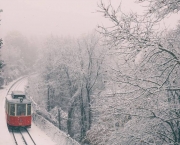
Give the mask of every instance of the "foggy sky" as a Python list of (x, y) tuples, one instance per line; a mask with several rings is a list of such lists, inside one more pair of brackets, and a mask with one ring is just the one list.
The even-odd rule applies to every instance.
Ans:
[[(0, 15), (1, 22), (0, 29), (0, 37), (5, 36), (8, 32), (13, 31), (18, 31), (23, 34), (30, 35), (38, 35), (42, 36), (51, 34), (60, 35), (66, 35), (77, 36), (89, 32), (93, 29), (99, 24), (105, 24), (109, 22), (103, 18), (102, 14), (96, 12), (97, 8), (98, 10), (97, 4), (100, 0), (0, 0), (0, 9), (3, 9), (3, 11)], [(135, 11), (141, 11), (140, 6), (131, 2), (132, 0), (122, 0), (122, 11), (128, 11), (132, 10)], [(112, 3), (116, 1), (115, 5), (119, 4), (120, 0), (112, 0)]]

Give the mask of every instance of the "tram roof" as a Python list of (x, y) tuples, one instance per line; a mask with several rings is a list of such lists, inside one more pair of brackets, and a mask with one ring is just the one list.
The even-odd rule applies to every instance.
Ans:
[(22, 91), (12, 91), (12, 95), (24, 95), (26, 94)]
[[(12, 91), (12, 93), (7, 95), (6, 97), (8, 101), (8, 102), (18, 104), (24, 104), (31, 103), (31, 101), (30, 100), (26, 98), (25, 93), (22, 91)], [(20, 97), (20, 98), (14, 98), (15, 95), (16, 97), (16, 95)], [(21, 98), (23, 98), (23, 101), (20, 101), (20, 99)]]

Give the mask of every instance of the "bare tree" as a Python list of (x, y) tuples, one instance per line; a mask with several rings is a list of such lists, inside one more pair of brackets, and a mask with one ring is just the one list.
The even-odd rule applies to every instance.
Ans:
[[(103, 60), (102, 53), (99, 46), (98, 47), (99, 39), (96, 35), (94, 32), (94, 34), (86, 37), (82, 39), (83, 40), (78, 42), (79, 52), (80, 64), (82, 75), (81, 94), (79, 100), (80, 100), (81, 120), (82, 127), (81, 130), (81, 140), (86, 136), (86, 132), (91, 128), (92, 120), (92, 114), (91, 105), (92, 103), (91, 96), (95, 90), (97, 90), (97, 87), (96, 89), (94, 88), (99, 86), (96, 85), (99, 80), (100, 74), (100, 70), (102, 63)], [(97, 47), (100, 51), (100, 52), (97, 51)]]
[(145, 2), (143, 3), (147, 2), (147, 4), (146, 4), (148, 8), (147, 13), (148, 15), (152, 15), (152, 14), (158, 18), (161, 19), (165, 18), (166, 16), (172, 13), (178, 13), (180, 9), (180, 1), (178, 0), (160, 0), (162, 1), (156, 0), (136, 0), (137, 2), (141, 3)]
[[(133, 60), (137, 64), (139, 60), (141, 60), (140, 65), (142, 66), (137, 68), (142, 68), (147, 64), (151, 65), (152, 62), (156, 61), (158, 62), (154, 64), (162, 63), (158, 66), (163, 69), (159, 75), (155, 77), (156, 80), (152, 77), (148, 78), (140, 79), (148, 83), (154, 84), (157, 89), (162, 87), (166, 83), (169, 78), (171, 74), (179, 65), (179, 54), (175, 50), (172, 44), (172, 39), (166, 37), (165, 34), (167, 33), (158, 32), (156, 28), (158, 21), (157, 19), (151, 19), (151, 17), (138, 16), (137, 14), (133, 14), (126, 15), (120, 11), (120, 7), (115, 11), (110, 3), (107, 7), (102, 2), (99, 7), (101, 8), (100, 12), (103, 12), (105, 17), (109, 19), (113, 22), (111, 27), (103, 27), (99, 26), (100, 30), (100, 33), (104, 35), (107, 39), (106, 38), (107, 45), (111, 48), (113, 47), (117, 49), (119, 54), (125, 59), (125, 62), (131, 62), (128, 64), (132, 65), (129, 68), (135, 67), (137, 66), (133, 66)], [(125, 78), (133, 80), (135, 78), (129, 78), (129, 76), (119, 73), (119, 74)], [(156, 78), (160, 76), (161, 77), (160, 81), (156, 81), (158, 79)], [(117, 16), (118, 12), (121, 13), (120, 17)], [(143, 69), (135, 69), (139, 72)], [(166, 66), (162, 68), (163, 64), (167, 64)], [(158, 57), (163, 59), (155, 59)], [(161, 76), (165, 74), (167, 75), (162, 77)], [(135, 79), (136, 83), (139, 81)], [(135, 83), (131, 85), (136, 85)]]
[[(40, 66), (39, 64), (38, 68), (40, 73), (40, 80), (43, 82), (38, 82), (40, 88), (38, 88), (41, 95), (42, 94), (40, 98), (46, 99), (46, 102), (42, 102), (42, 106), (47, 109), (47, 103), (49, 107), (48, 111), (50, 111), (57, 107), (62, 109), (67, 115), (65, 127), (64, 128), (64, 124), (60, 126), (65, 129), (70, 136), (78, 140), (83, 142), (85, 139), (86, 133), (91, 127), (93, 119), (91, 108), (92, 100), (91, 96), (97, 91), (101, 89), (102, 81), (100, 75), (102, 62), (103, 60), (103, 53), (102, 48), (99, 44), (99, 39), (96, 33), (91, 34), (87, 35), (78, 40), (55, 37), (49, 37), (45, 43), (41, 59), (39, 59)], [(54, 90), (53, 94), (51, 90)]]
[[(125, 14), (121, 11), (120, 6), (115, 10), (111, 4), (106, 6), (104, 3), (100, 3), (99, 8), (100, 8), (99, 12), (103, 13), (105, 18), (108, 18), (112, 23), (112, 27), (99, 26), (98, 31), (105, 36), (105, 42), (111, 50), (111, 55), (113, 55), (117, 66), (110, 66), (114, 72), (114, 74), (111, 78), (116, 86), (116, 90), (108, 96), (101, 96), (99, 103), (103, 109), (101, 110), (97, 110), (97, 112), (101, 113), (99, 120), (89, 132), (89, 137), (94, 141), (91, 143), (104, 144), (108, 144), (112, 143), (119, 144), (148, 144), (152, 143), (159, 144), (170, 143), (175, 144), (179, 143), (178, 133), (179, 127), (179, 104), (175, 103), (176, 108), (169, 107), (171, 103), (168, 100), (166, 88), (177, 87), (179, 86), (179, 79), (178, 74), (180, 65), (178, 45), (179, 37), (176, 33), (169, 33), (166, 31), (159, 31), (157, 28), (160, 18), (156, 18), (151, 15), (140, 16), (134, 13)], [(99, 130), (95, 130), (98, 124), (103, 123), (102, 127), (98, 127), (106, 134), (96, 135)], [(110, 125), (110, 127), (105, 130), (106, 126)], [(173, 95), (169, 96), (173, 98)], [(118, 127), (119, 125), (124, 127)]]

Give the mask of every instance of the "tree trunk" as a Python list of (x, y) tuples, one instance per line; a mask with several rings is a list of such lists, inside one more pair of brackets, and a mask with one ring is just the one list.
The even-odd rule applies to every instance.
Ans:
[(60, 131), (62, 129), (61, 126), (61, 116), (60, 109), (58, 109), (58, 115), (59, 127)]
[(86, 131), (85, 123), (86, 119), (85, 109), (83, 101), (83, 96), (82, 98), (83, 94), (83, 91), (82, 93), (83, 89), (82, 87), (81, 90), (81, 94), (79, 95), (80, 107), (81, 117), (80, 121), (81, 131), (80, 140), (81, 142), (84, 137), (85, 137)]
[(91, 105), (89, 104), (91, 103), (90, 92), (88, 88), (87, 91), (87, 95), (88, 103), (87, 101), (88, 105), (88, 130), (91, 128), (92, 120)]
[(72, 118), (74, 106), (74, 102), (73, 102), (68, 111), (68, 117), (67, 124), (67, 128), (68, 134), (72, 137), (74, 135), (72, 131)]
[(50, 109), (50, 87), (48, 87), (48, 92), (47, 105), (47, 110), (49, 113)]
[(75, 134), (72, 132), (72, 127), (73, 119), (72, 121), (73, 116), (73, 112), (75, 105), (76, 102), (79, 97), (81, 89), (80, 91), (80, 87), (73, 96), (72, 99), (71, 103), (70, 101), (70, 106), (68, 111), (68, 115), (67, 126), (68, 133), (71, 137)]

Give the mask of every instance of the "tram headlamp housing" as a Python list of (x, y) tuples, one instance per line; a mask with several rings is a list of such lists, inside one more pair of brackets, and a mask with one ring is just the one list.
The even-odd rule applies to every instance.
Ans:
[(19, 97), (21, 103), (22, 101), (23, 103), (23, 97)]

